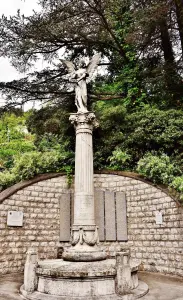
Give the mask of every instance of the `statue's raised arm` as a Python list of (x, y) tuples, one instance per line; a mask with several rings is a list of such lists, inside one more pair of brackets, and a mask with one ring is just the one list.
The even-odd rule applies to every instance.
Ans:
[(93, 74), (97, 67), (101, 57), (100, 53), (93, 56), (87, 67), (84, 61), (81, 61), (78, 69), (76, 71), (74, 64), (70, 61), (64, 60), (60, 60), (66, 65), (69, 75), (70, 73), (69, 80), (70, 82), (74, 84), (75, 90), (75, 104), (77, 107), (79, 113), (83, 113), (88, 112), (87, 107), (87, 83), (89, 83), (91, 79)]

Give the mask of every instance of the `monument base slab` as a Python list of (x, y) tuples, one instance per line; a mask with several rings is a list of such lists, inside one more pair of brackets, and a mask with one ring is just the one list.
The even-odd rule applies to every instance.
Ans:
[(80, 297), (82, 296), (77, 297), (67, 296), (61, 296), (53, 295), (42, 293), (36, 291), (32, 293), (28, 293), (25, 291), (23, 285), (20, 290), (20, 291), (23, 297), (28, 300), (87, 300), (85, 299), (90, 300), (135, 300), (140, 298), (147, 294), (149, 289), (147, 284), (141, 281), (139, 281), (139, 285), (138, 288), (134, 289), (133, 292), (133, 293), (126, 295), (122, 296), (116, 295), (118, 294), (113, 294), (105, 296), (88, 296)]
[(120, 300), (118, 299), (127, 300), (132, 300), (140, 298), (148, 292), (148, 287), (145, 283), (139, 282), (137, 288), (133, 288), (127, 295), (116, 295), (116, 259), (109, 259), (100, 261), (86, 262), (74, 262), (61, 260), (51, 260), (39, 261), (36, 270), (37, 286), (34, 292), (27, 292), (24, 287), (24, 284), (21, 288), (21, 294), (28, 300), (83, 300)]

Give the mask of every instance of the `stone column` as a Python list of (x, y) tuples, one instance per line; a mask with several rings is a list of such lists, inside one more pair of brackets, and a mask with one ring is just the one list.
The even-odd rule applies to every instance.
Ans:
[[(123, 295), (130, 294), (130, 293), (132, 289), (132, 283), (131, 272), (130, 263), (129, 258), (130, 260), (129, 253), (117, 253), (116, 258), (116, 269), (117, 273), (116, 278), (116, 293), (120, 295)], [(130, 299), (132, 298), (128, 298), (126, 299)]]
[(94, 126), (96, 126), (96, 121), (94, 113), (85, 113), (83, 114), (72, 114), (70, 118), (71, 122), (74, 123), (76, 132), (76, 140), (75, 163), (75, 184), (74, 207), (74, 226), (95, 226), (94, 205), (94, 198), (93, 175), (93, 155), (92, 134)]
[(27, 252), (25, 267), (24, 272), (24, 290), (29, 293), (35, 291), (37, 287), (37, 280), (36, 271), (38, 258), (37, 251), (34, 249), (29, 249)]
[(100, 251), (97, 246), (99, 240), (98, 233), (98, 229), (95, 224), (94, 201), (93, 171), (93, 146), (92, 135), (94, 127), (98, 126), (94, 113), (90, 112), (82, 113), (71, 114), (70, 119), (71, 123), (74, 124), (76, 132), (76, 141), (75, 164), (75, 182), (74, 205), (74, 223), (72, 229), (71, 242), (73, 247), (69, 249), (63, 253), (63, 258), (67, 260), (88, 261), (102, 259), (104, 259), (105, 254)]

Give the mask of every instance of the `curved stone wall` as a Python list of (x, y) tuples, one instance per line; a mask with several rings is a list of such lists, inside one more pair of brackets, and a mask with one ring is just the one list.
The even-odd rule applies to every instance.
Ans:
[[(131, 249), (131, 256), (141, 261), (141, 270), (153, 271), (183, 276), (183, 208), (171, 197), (164, 191), (137, 177), (124, 173), (120, 173), (120, 175), (108, 174), (95, 174), (94, 179), (95, 187), (105, 190), (116, 191), (122, 191), (126, 193), (127, 203), (128, 229), (128, 243), (106, 243), (103, 245), (111, 250), (124, 245), (129, 245)], [(40, 258), (56, 258), (57, 254), (57, 247), (59, 246), (60, 216), (59, 201), (60, 193), (69, 193), (66, 176), (55, 174), (41, 176), (28, 182), (19, 184), (5, 191), (0, 194), (0, 274), (23, 271), (26, 251), (30, 247), (34, 247), (38, 248)], [(23, 211), (24, 215), (23, 227), (7, 227), (7, 213), (12, 210)], [(161, 209), (163, 216), (163, 225), (156, 225), (155, 218), (155, 213)]]

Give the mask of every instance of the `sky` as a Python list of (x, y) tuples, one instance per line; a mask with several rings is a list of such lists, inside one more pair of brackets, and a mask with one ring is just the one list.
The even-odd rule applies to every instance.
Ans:
[[(37, 4), (37, 0), (4, 0), (6, 1), (0, 0), (0, 15), (4, 14), (6, 16), (15, 15), (18, 9), (20, 9), (21, 13), (27, 16), (32, 14), (33, 9), (38, 10), (39, 8)], [(22, 78), (22, 73), (21, 75), (17, 72), (15, 68), (13, 68), (8, 60), (4, 58), (0, 57), (0, 81), (10, 81), (16, 79), (17, 79), (21, 76)], [(3, 100), (0, 95), (0, 105), (2, 105)]]

